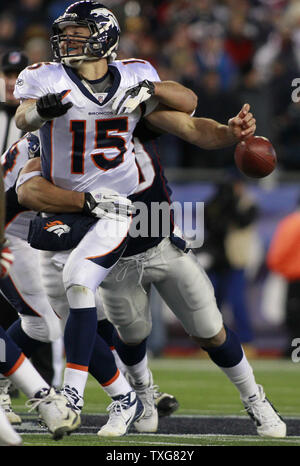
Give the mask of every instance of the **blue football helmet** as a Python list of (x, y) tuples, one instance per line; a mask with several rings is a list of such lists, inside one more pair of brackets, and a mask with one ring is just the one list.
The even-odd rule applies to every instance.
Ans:
[[(107, 58), (111, 61), (115, 59), (119, 42), (120, 28), (117, 20), (113, 13), (102, 4), (92, 0), (85, 0), (73, 3), (65, 10), (64, 14), (56, 19), (52, 26), (52, 35), (50, 40), (54, 56), (54, 60), (70, 66), (76, 66), (83, 61)], [(90, 34), (88, 37), (66, 34), (64, 32), (64, 28), (68, 26), (88, 27)], [(83, 47), (80, 54), (72, 55), (72, 46), (75, 42)]]

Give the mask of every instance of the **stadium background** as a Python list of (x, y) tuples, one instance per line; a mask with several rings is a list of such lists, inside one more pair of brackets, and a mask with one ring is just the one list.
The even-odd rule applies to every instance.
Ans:
[[(279, 0), (149, 0), (131, 1), (105, 0), (105, 5), (112, 8), (120, 20), (122, 35), (118, 58), (134, 57), (147, 59), (157, 68), (161, 78), (179, 81), (194, 90), (198, 96), (197, 116), (211, 117), (223, 123), (235, 115), (244, 102), (249, 102), (257, 121), (257, 134), (270, 138), (276, 148), (278, 159), (277, 171), (261, 181), (244, 179), (259, 208), (259, 216), (255, 226), (256, 238), (253, 244), (253, 261), (247, 271), (247, 299), (254, 337), (250, 344), (262, 355), (284, 356), (289, 341), (284, 323), (286, 282), (281, 278), (273, 275), (266, 267), (265, 258), (273, 233), (280, 219), (295, 209), (300, 190), (299, 184), (300, 174), (300, 106), (291, 99), (293, 79), (300, 76), (300, 2)], [(171, 136), (163, 136), (161, 158), (173, 190), (173, 200), (184, 202), (194, 200), (207, 201), (213, 193), (218, 182), (234, 167), (233, 148), (210, 152), (197, 149)], [(0, 54), (10, 50), (24, 50), (32, 63), (50, 60), (49, 31), (53, 20), (73, 1), (55, 0), (11, 0), (0, 4)], [(167, 309), (159, 310), (159, 302), (152, 306), (156, 317), (150, 346), (156, 355), (181, 351), (193, 353), (196, 349)], [(222, 309), (226, 323), (234, 327), (234, 322), (230, 308), (226, 306)]]

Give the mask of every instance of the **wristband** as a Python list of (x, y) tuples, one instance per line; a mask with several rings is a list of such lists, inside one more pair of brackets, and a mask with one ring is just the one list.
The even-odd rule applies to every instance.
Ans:
[(45, 119), (40, 116), (37, 110), (36, 104), (35, 104), (29, 108), (25, 114), (25, 120), (27, 124), (31, 126), (40, 128), (48, 119)]
[(15, 189), (17, 193), (19, 187), (25, 183), (27, 181), (32, 178), (36, 176), (42, 176), (42, 175), (41, 171), (31, 171), (33, 172), (26, 173), (18, 177)]

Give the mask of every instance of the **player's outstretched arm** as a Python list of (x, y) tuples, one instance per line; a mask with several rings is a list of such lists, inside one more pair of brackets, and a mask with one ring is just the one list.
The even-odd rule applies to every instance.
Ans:
[(197, 118), (189, 116), (185, 113), (174, 111), (170, 109), (160, 109), (156, 110), (146, 117), (146, 120), (153, 126), (161, 130), (175, 135), (188, 142), (204, 149), (216, 149), (229, 146), (236, 144), (240, 140), (248, 137), (254, 134), (256, 129), (256, 121), (251, 112), (249, 104), (244, 104), (239, 114), (228, 121), (228, 125), (222, 124), (214, 120), (206, 118)]
[(198, 98), (196, 94), (190, 89), (184, 86), (179, 83), (172, 81), (163, 81), (159, 82), (154, 82), (155, 91), (154, 89), (154, 95), (159, 101), (159, 103), (166, 106), (174, 109), (178, 111), (186, 113), (190, 115), (194, 112), (197, 106)]

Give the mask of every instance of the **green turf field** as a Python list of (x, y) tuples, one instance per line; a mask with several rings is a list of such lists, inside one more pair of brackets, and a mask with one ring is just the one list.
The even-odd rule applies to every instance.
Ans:
[[(233, 422), (236, 417), (247, 417), (243, 409), (237, 390), (227, 379), (225, 375), (208, 360), (194, 359), (173, 359), (165, 358), (150, 360), (150, 366), (154, 375), (155, 383), (159, 383), (160, 390), (174, 394), (180, 403), (174, 422), (178, 422), (180, 427), (181, 416), (197, 417), (202, 416), (216, 417), (227, 416), (226, 422)], [(24, 445), (87, 446), (160, 446), (164, 447), (173, 446), (227, 445), (280, 446), (300, 445), (300, 431), (283, 439), (263, 439), (255, 435), (223, 435), (217, 432), (210, 435), (203, 435), (197, 432), (193, 434), (159, 434), (137, 435), (132, 433), (120, 439), (108, 440), (99, 439), (95, 433), (89, 434), (76, 433), (58, 442), (52, 441), (49, 434), (22, 434)], [(290, 418), (299, 418), (300, 426), (299, 364), (284, 360), (256, 360), (251, 362), (255, 372), (257, 382), (263, 385), (267, 395), (283, 417)], [(105, 414), (107, 406), (111, 401), (94, 380), (89, 377), (85, 395), (84, 414)], [(26, 411), (24, 405), (25, 397), (13, 400), (14, 410), (20, 413)]]

